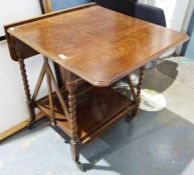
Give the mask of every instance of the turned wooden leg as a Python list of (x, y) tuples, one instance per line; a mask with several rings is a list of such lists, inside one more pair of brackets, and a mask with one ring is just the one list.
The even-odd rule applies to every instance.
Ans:
[(80, 144), (80, 140), (78, 134), (78, 126), (76, 112), (76, 99), (75, 94), (74, 94), (76, 89), (76, 85), (71, 83), (72, 82), (67, 82), (67, 88), (69, 95), (68, 95), (69, 113), (69, 120), (71, 127), (72, 135), (70, 143), (71, 144), (71, 148), (72, 158), (75, 162), (77, 165), (79, 169), (83, 171), (83, 167), (79, 160)]
[(19, 62), (21, 74), (23, 82), (24, 89), (26, 98), (27, 100), (26, 102), (27, 106), (31, 121), (30, 120), (29, 128), (33, 128), (32, 127), (35, 121), (35, 115), (34, 102), (31, 98), (30, 89), (29, 90), (29, 85), (26, 72), (24, 61), (23, 59), (19, 59)]
[(137, 90), (135, 102), (136, 104), (136, 109), (132, 112), (132, 116), (135, 117), (137, 114), (139, 110), (139, 107), (141, 99), (140, 95), (141, 95), (142, 86), (144, 78), (144, 70), (145, 70), (143, 66), (142, 68), (140, 68), (139, 78), (139, 82), (137, 86)]
[[(48, 90), (49, 104), (51, 112), (51, 116), (53, 117), (50, 118), (52, 126), (56, 126), (55, 114), (54, 109), (54, 105), (52, 93), (52, 86), (51, 79), (48, 72), (46, 72), (47, 86)], [(49, 58), (44, 57), (44, 61), (46, 66), (49, 66), (48, 59)]]
[(70, 142), (71, 146), (71, 150), (72, 158), (75, 162), (75, 163), (79, 163), (79, 141), (75, 139), (71, 138)]

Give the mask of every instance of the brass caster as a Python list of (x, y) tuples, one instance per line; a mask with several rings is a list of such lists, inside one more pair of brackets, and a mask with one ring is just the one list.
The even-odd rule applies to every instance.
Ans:
[(51, 124), (54, 128), (56, 126), (56, 122), (52, 121)]
[(56, 125), (56, 120), (55, 119), (51, 119), (51, 124), (54, 128)]
[(80, 162), (76, 162), (76, 164), (79, 170), (83, 172), (85, 172), (85, 170), (84, 165)]

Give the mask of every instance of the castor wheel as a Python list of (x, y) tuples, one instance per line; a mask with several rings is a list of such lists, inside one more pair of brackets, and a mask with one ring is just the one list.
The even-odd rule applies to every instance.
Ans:
[(69, 144), (70, 144), (70, 140), (65, 139), (64, 142), (64, 143)]
[(56, 125), (56, 121), (51, 121), (51, 124), (54, 128)]
[(133, 118), (133, 117), (134, 116), (130, 115), (126, 117), (125, 120), (126, 122), (130, 122)]
[(133, 118), (137, 116), (138, 112), (138, 109), (134, 110), (131, 114), (131, 115)]
[(35, 122), (36, 121), (31, 121), (28, 126), (28, 129), (33, 129)]
[(137, 110), (133, 110), (135, 111), (132, 111), (130, 115), (128, 115), (125, 119), (126, 122), (129, 122), (133, 120), (137, 114)]
[(83, 172), (85, 172), (85, 170), (84, 165), (80, 162), (76, 162), (76, 164), (79, 170)]

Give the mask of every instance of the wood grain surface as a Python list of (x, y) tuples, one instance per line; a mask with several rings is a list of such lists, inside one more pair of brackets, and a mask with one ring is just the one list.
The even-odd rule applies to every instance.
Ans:
[(93, 6), (65, 13), (63, 13), (46, 18), (40, 19), (17, 26), (7, 30), (11, 35), (28, 45), (36, 51), (48, 57), (52, 60), (95, 86), (108, 86), (114, 82), (130, 73), (132, 71), (143, 66), (148, 62), (156, 58), (167, 51), (177, 46), (188, 39), (188, 35), (159, 26), (112, 11), (99, 6)]

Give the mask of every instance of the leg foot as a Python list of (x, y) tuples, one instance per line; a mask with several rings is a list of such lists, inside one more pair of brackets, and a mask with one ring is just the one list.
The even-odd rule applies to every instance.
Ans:
[(33, 129), (33, 127), (35, 123), (36, 119), (35, 115), (34, 102), (30, 100), (26, 102), (29, 115), (30, 115), (30, 122), (28, 126), (28, 129)]
[(51, 119), (51, 124), (54, 128), (56, 125), (56, 120), (55, 119)]
[(126, 122), (130, 122), (133, 118), (133, 115), (128, 115), (125, 119)]
[(80, 162), (76, 162), (76, 164), (77, 166), (80, 171), (85, 172), (86, 171), (83, 164)]
[(29, 123), (28, 128), (29, 129), (33, 129), (34, 128), (35, 120), (33, 120)]
[(77, 141), (73, 139), (70, 140), (71, 150), (72, 158), (76, 163), (79, 162), (79, 146)]
[(136, 117), (138, 113), (138, 109), (136, 109), (132, 111), (130, 115), (128, 115), (125, 119), (126, 122), (130, 122), (132, 119)]
[(136, 117), (138, 113), (138, 109), (134, 109), (136, 110), (132, 111), (131, 115), (133, 116), (131, 117)]
[(64, 140), (64, 143), (69, 144), (71, 142), (68, 140)]

